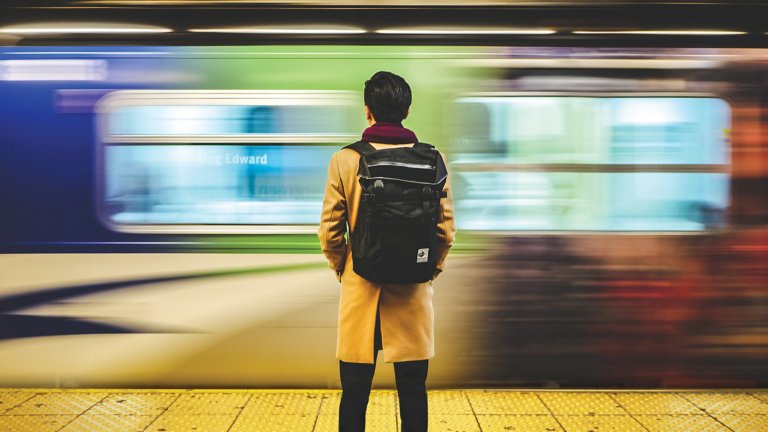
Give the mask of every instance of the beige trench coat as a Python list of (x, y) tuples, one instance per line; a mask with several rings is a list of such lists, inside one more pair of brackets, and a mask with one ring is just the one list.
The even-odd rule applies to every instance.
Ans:
[[(373, 346), (377, 303), (379, 307), (383, 350), (382, 355), (385, 362), (398, 362), (428, 359), (434, 357), (434, 312), (432, 302), (433, 291), (432, 282), (403, 285), (382, 285), (370, 282), (354, 272), (351, 249), (345, 235), (355, 224), (361, 196), (361, 187), (356, 176), (360, 156), (355, 150), (343, 149), (333, 154), (330, 161), (320, 224), (318, 234), (323, 252), (341, 283), (336, 356), (339, 360), (356, 363), (373, 363)], [(444, 269), (444, 261), (455, 237), (454, 211), (449, 177), (446, 184), (447, 197), (441, 199), (442, 213), (439, 218), (437, 251), (438, 265), (435, 276)], [(371, 143), (377, 149), (399, 146), (412, 146), (413, 144), (396, 145)]]

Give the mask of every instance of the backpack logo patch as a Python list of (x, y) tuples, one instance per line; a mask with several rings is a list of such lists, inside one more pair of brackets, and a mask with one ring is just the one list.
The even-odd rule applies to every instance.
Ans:
[(416, 262), (419, 263), (424, 263), (428, 262), (428, 258), (429, 248), (421, 248), (423, 249), (418, 249), (417, 254), (417, 258)]

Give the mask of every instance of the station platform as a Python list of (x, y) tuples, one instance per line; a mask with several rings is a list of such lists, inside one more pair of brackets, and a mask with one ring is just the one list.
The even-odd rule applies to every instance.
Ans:
[[(337, 421), (340, 390), (240, 390), (26, 389), (0, 389), (0, 431), (27, 432), (61, 431), (120, 432), (124, 431), (171, 432), (179, 431), (212, 432), (334, 432), (338, 430)], [(542, 432), (631, 432), (635, 431), (666, 432), (684, 431), (699, 432), (721, 431), (752, 432), (768, 431), (768, 390), (685, 390), (661, 391), (517, 390), (429, 390), (430, 431), (441, 432), (507, 432), (511, 431)], [(367, 432), (395, 432), (399, 430), (399, 411), (396, 391), (392, 390), (373, 390), (371, 396), (367, 416)]]

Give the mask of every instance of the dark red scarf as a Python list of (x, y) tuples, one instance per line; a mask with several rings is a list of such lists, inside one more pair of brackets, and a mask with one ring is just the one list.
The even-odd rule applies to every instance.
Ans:
[(364, 130), (362, 136), (362, 140), (368, 142), (392, 144), (397, 144), (416, 143), (418, 140), (414, 132), (404, 127), (399, 123), (386, 123), (378, 122)]

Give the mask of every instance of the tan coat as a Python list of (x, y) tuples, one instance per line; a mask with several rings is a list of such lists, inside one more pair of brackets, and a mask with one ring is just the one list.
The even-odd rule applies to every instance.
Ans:
[[(352, 149), (343, 149), (333, 154), (330, 160), (320, 225), (318, 234), (323, 252), (341, 282), (341, 295), (340, 299), (336, 356), (339, 360), (356, 363), (373, 363), (373, 351), (376, 311), (379, 304), (382, 339), (382, 356), (385, 362), (398, 362), (428, 359), (434, 356), (434, 314), (432, 302), (433, 291), (432, 282), (404, 285), (382, 285), (370, 282), (354, 272), (351, 249), (345, 235), (355, 224), (361, 196), (361, 187), (356, 176), (360, 155)], [(447, 197), (441, 199), (442, 213), (439, 218), (437, 251), (438, 265), (435, 276), (443, 269), (444, 261), (453, 242), (455, 234), (454, 213), (449, 175), (446, 185)], [(390, 148), (395, 145), (371, 143), (376, 148)]]

